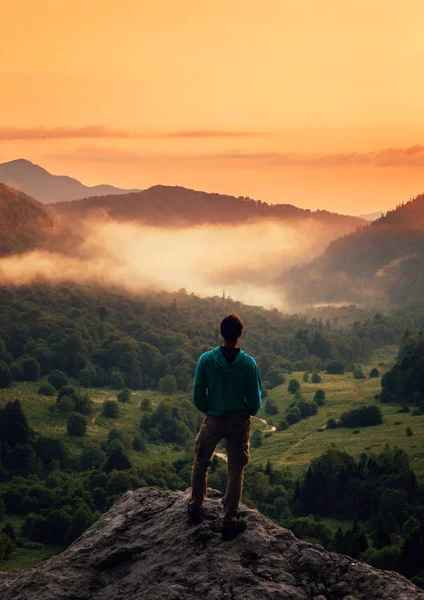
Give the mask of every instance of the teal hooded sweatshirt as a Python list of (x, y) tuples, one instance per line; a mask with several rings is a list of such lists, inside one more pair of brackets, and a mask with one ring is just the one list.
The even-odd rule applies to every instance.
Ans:
[(241, 349), (232, 364), (226, 360), (219, 346), (201, 355), (197, 365), (194, 383), (194, 403), (197, 408), (208, 415), (215, 416), (226, 414), (244, 414), (255, 415), (260, 409), (262, 400), (261, 383), (259, 372), (255, 360)]

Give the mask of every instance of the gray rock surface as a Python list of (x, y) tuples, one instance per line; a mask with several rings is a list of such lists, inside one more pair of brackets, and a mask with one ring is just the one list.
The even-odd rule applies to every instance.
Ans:
[(289, 531), (279, 527), (258, 512), (242, 506), (240, 510), (248, 523), (248, 530), (229, 542), (222, 542), (220, 535), (220, 494), (210, 489), (205, 508), (205, 520), (200, 526), (189, 526), (186, 515), (189, 492), (162, 492), (149, 487), (126, 494), (101, 518), (64, 552), (30, 569), (0, 574), (0, 599), (6, 600), (192, 600), (201, 598), (207, 600), (424, 600), (424, 593), (400, 575), (371, 568), (348, 557), (325, 551), (322, 547), (300, 541)]

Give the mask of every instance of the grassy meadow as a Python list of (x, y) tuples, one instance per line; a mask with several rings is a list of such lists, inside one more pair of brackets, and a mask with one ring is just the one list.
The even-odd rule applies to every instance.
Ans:
[[(275, 466), (289, 466), (297, 475), (306, 470), (311, 460), (321, 454), (327, 448), (333, 444), (357, 458), (363, 452), (380, 452), (387, 442), (406, 450), (410, 458), (412, 466), (418, 476), (424, 477), (424, 415), (414, 416), (410, 413), (397, 414), (398, 405), (381, 404), (375, 397), (381, 390), (381, 376), (391, 367), (396, 356), (397, 348), (387, 347), (376, 352), (370, 361), (361, 365), (363, 371), (367, 378), (363, 380), (354, 379), (351, 372), (340, 375), (329, 375), (321, 373), (322, 383), (318, 384), (306, 383), (302, 381), (303, 372), (290, 374), (287, 379), (296, 378), (300, 381), (302, 394), (306, 400), (312, 400), (316, 389), (323, 389), (326, 393), (325, 405), (319, 408), (318, 414), (303, 420), (281, 432), (276, 431), (269, 437), (264, 437), (262, 446), (252, 450), (252, 462), (266, 464), (268, 457)], [(328, 430), (324, 428), (329, 418), (338, 418), (344, 412), (364, 404), (378, 403), (382, 412), (384, 421), (382, 425), (356, 429), (340, 428)], [(277, 425), (294, 397), (287, 390), (287, 382), (269, 391), (268, 397), (278, 404), (279, 414), (269, 417), (262, 408), (259, 416), (265, 418), (270, 425)], [(367, 377), (372, 367), (377, 367), (380, 372), (380, 377), (372, 379)], [(256, 420), (256, 425), (265, 433), (268, 428)], [(413, 436), (407, 437), (405, 431), (408, 426), (412, 428)]]

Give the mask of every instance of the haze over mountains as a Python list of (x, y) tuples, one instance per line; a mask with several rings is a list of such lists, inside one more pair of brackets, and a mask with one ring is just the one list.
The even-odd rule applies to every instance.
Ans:
[(108, 185), (86, 186), (73, 177), (53, 175), (43, 168), (28, 161), (29, 160), (20, 159), (0, 164), (0, 181), (12, 187), (17, 188), (43, 203), (49, 203), (61, 201), (67, 201), (94, 195), (104, 195), (128, 192), (137, 190), (127, 190)]
[[(52, 204), (47, 207), (24, 193), (9, 187), (3, 183), (0, 187), (1, 256), (20, 255), (26, 252), (50, 253), (40, 262), (40, 254), (17, 260), (16, 271), (27, 282), (47, 268), (51, 277), (100, 278), (106, 282), (132, 287), (157, 286), (170, 290), (186, 288), (202, 295), (213, 295), (225, 289), (235, 297), (254, 303), (260, 303), (293, 309), (318, 304), (347, 303), (387, 305), (411, 299), (424, 292), (424, 277), (421, 265), (424, 260), (424, 196), (420, 196), (370, 223), (361, 218), (322, 211), (304, 210), (289, 204), (272, 205), (251, 199), (158, 185), (143, 191), (97, 196)], [(40, 184), (39, 174), (51, 185), (51, 199), (64, 182), (75, 182), (86, 190), (93, 190), (69, 178), (58, 178), (26, 161), (13, 161), (2, 166), (24, 167), (27, 177), (26, 184), (33, 189)], [(80, 264), (82, 254), (91, 261)]]
[(420, 302), (424, 292), (424, 195), (421, 195), (399, 206), (368, 226), (332, 242), (322, 255), (305, 265), (295, 266), (281, 279), (288, 287), (290, 296), (294, 302), (305, 304), (343, 302), (349, 303), (381, 304), (405, 302)]

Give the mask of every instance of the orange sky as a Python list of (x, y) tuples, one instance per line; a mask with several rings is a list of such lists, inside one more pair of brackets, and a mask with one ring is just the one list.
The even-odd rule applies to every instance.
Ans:
[(424, 38), (422, 31), (424, 4), (421, 0), (358, 0), (347, 2), (328, 0), (84, 0), (16, 0), (2, 6), (2, 30), (0, 41), (0, 162), (23, 157), (44, 166), (53, 173), (73, 175), (88, 184), (103, 183), (142, 188), (158, 183), (250, 196), (273, 202), (289, 202), (299, 206), (357, 213), (387, 208), (424, 191)]

